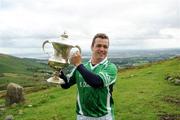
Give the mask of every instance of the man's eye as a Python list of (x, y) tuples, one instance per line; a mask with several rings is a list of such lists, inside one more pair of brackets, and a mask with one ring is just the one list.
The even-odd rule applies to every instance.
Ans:
[(101, 45), (97, 45), (97, 47), (101, 47)]
[(95, 46), (99, 48), (102, 47), (106, 49), (109, 47), (106, 45), (99, 45), (101, 44)]
[(102, 47), (107, 48), (109, 47), (105, 45), (105, 46)]

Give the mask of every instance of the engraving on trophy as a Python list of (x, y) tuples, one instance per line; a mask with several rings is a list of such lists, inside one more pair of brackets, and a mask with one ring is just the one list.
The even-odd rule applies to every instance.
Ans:
[[(70, 54), (72, 48), (78, 48), (78, 49), (81, 53), (81, 49), (80, 47), (76, 45), (72, 45), (61, 41), (55, 42), (48, 40), (44, 41), (44, 42), (42, 46), (44, 52), (48, 54), (49, 53), (45, 52), (45, 46), (47, 43), (52, 45), (53, 47), (53, 51), (54, 49), (53, 53), (54, 53), (48, 60), (48, 64), (54, 71), (54, 72), (53, 76), (48, 79), (47, 82), (62, 84), (64, 84), (64, 81), (59, 77), (57, 73), (60, 73), (61, 70), (66, 67), (70, 65), (69, 59), (70, 57), (71, 52)], [(68, 35), (64, 32), (65, 33), (61, 35), (61, 40), (64, 40), (64, 38), (68, 39)]]

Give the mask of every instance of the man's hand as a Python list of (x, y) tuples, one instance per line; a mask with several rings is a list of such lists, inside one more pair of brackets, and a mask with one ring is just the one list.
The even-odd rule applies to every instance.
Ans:
[(76, 52), (72, 55), (70, 59), (70, 63), (76, 66), (79, 66), (80, 65), (82, 60), (81, 55), (79, 51)]

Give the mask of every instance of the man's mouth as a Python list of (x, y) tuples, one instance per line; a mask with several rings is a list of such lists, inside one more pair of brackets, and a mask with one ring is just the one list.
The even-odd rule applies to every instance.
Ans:
[(104, 56), (104, 53), (99, 53), (100, 56)]

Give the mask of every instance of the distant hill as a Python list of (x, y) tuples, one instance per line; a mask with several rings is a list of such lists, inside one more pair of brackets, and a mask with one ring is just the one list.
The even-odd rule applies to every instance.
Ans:
[(6, 85), (11, 82), (14, 82), (19, 84), (23, 86), (33, 86), (37, 84), (40, 84), (45, 81), (44, 77), (48, 76), (45, 73), (49, 70), (50, 70), (46, 63), (44, 64), (40, 62), (39, 63), (37, 59), (34, 59), (20, 58), (4, 54), (0, 54), (0, 90), (5, 89)]
[[(124, 58), (139, 57), (167, 57), (165, 58), (175, 56), (180, 56), (180, 47), (179, 49), (177, 48), (175, 49), (144, 49), (146, 50), (140, 49), (131, 49), (133, 50), (129, 49), (125, 50), (124, 49), (114, 50), (109, 49), (108, 56), (110, 58)], [(91, 56), (91, 51), (82, 51), (82, 56), (85, 58), (90, 58)]]
[[(122, 58), (139, 57), (161, 57), (159, 56), (165, 57), (170, 56), (168, 57), (172, 56), (176, 56), (180, 55), (180, 48), (164, 49), (143, 49), (145, 50), (141, 49), (120, 49), (120, 48), (116, 50), (114, 50), (110, 48), (109, 51), (109, 55), (108, 53), (109, 58)], [(36, 52), (38, 53), (34, 53), (30, 54), (31, 53), (25, 54), (26, 53), (22, 54), (13, 54), (13, 56), (17, 56), (23, 58), (23, 57), (26, 58), (33, 58), (44, 59), (48, 59), (48, 55), (41, 52), (40, 53)], [(83, 58), (90, 58), (91, 56), (91, 51), (82, 51), (82, 54)]]
[(41, 63), (39, 63), (37, 59), (21, 58), (16, 57), (4, 54), (0, 54), (0, 72), (9, 72), (22, 73), (29, 74), (30, 71), (29, 70), (30, 68), (34, 69), (32, 68), (42, 68), (46, 66)]

